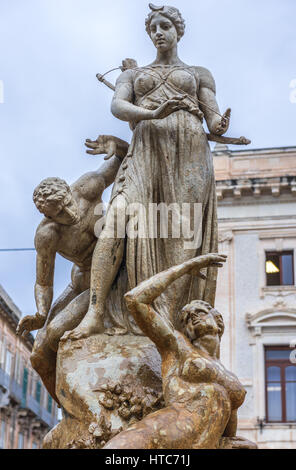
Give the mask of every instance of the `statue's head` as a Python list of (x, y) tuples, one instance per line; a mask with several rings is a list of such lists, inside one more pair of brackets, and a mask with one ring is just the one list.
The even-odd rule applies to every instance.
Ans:
[(219, 347), (221, 338), (224, 332), (224, 323), (222, 315), (208, 303), (200, 300), (195, 300), (188, 304), (181, 310), (178, 320), (179, 322), (179, 328), (185, 336), (187, 336), (193, 344), (201, 339), (205, 337), (213, 343), (218, 349)]
[(53, 220), (58, 223), (65, 225), (74, 225), (80, 220), (78, 207), (68, 184), (62, 179), (55, 177), (50, 177), (43, 180), (35, 189), (33, 195), (33, 200), (38, 210), (48, 218)]
[(174, 47), (184, 34), (185, 28), (185, 22), (177, 8), (166, 6), (157, 7), (150, 3), (149, 6), (151, 10), (145, 22), (146, 30), (155, 46), (159, 50), (164, 51), (169, 50)]

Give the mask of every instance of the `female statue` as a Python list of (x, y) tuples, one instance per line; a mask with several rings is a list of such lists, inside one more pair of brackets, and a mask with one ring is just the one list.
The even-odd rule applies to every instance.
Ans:
[[(127, 310), (123, 300), (123, 295), (144, 280), (163, 270), (199, 255), (217, 251), (217, 226), (215, 180), (211, 153), (202, 123), (204, 117), (211, 134), (221, 135), (228, 130), (230, 109), (221, 117), (215, 96), (215, 82), (210, 72), (203, 67), (185, 65), (178, 56), (177, 45), (184, 33), (184, 20), (176, 8), (166, 6), (156, 7), (150, 4), (151, 12), (146, 20), (146, 29), (158, 53), (153, 64), (124, 71), (118, 78), (112, 105), (112, 113), (119, 119), (132, 123), (133, 136), (128, 153), (121, 166), (115, 182), (104, 229), (97, 243), (92, 260), (90, 305), (87, 314), (77, 328), (65, 336), (76, 339), (102, 332), (108, 326), (116, 334), (128, 332), (142, 334)], [(111, 235), (115, 214), (126, 214), (122, 217), (125, 226), (134, 219), (126, 213), (126, 208), (135, 203), (148, 210), (149, 204), (189, 204), (193, 208), (194, 204), (201, 204), (202, 242), (200, 246), (188, 249), (184, 248), (185, 236), (162, 238), (149, 238), (147, 217), (141, 220), (141, 235), (122, 238)], [(205, 280), (188, 275), (181, 278), (164, 292), (161, 297), (155, 300), (155, 305), (160, 314), (175, 323), (175, 313), (187, 303), (197, 298), (214, 304), (217, 268), (209, 267)]]
[(195, 272), (206, 266), (221, 266), (226, 259), (225, 255), (209, 254), (192, 259), (158, 274), (143, 282), (125, 295), (128, 307), (142, 331), (154, 342), (162, 358), (162, 378), (165, 407), (147, 416), (110, 440), (104, 448), (109, 449), (214, 449), (223, 446), (223, 437), (239, 448), (257, 448), (254, 444), (240, 438), (236, 438), (237, 410), (242, 404), (246, 393), (236, 376), (227, 370), (219, 361), (220, 347), (220, 339), (224, 330), (223, 317), (206, 302), (196, 300), (185, 306), (180, 313), (178, 320), (180, 331), (176, 330), (168, 321), (163, 319), (152, 307), (154, 299), (160, 295), (175, 281), (186, 274)]

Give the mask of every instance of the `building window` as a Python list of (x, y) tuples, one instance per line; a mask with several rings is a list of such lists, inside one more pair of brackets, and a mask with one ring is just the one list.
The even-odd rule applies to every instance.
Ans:
[(48, 394), (47, 409), (48, 413), (51, 413), (52, 411), (52, 397)]
[(293, 251), (274, 252), (266, 252), (266, 260), (265, 264), (266, 278), (266, 286), (275, 286), (294, 285), (294, 268)]
[(40, 403), (41, 399), (41, 384), (38, 380), (36, 383), (35, 396), (35, 398), (38, 403)]
[(5, 358), (5, 371), (10, 377), (12, 365), (12, 354), (7, 348)]
[(32, 445), (32, 449), (38, 449), (38, 443), (37, 445), (36, 441), (33, 441)]
[(1, 420), (0, 437), (0, 448), (3, 449), (5, 448), (5, 438), (6, 424), (4, 419)]
[(16, 381), (18, 381), (19, 367), (19, 355), (17, 351), (16, 350), (15, 356), (15, 360), (14, 373), (14, 377)]
[(284, 346), (279, 346), (275, 347), (265, 347), (265, 354), (266, 390), (266, 410), (267, 422), (296, 422), (296, 365), (292, 364), (290, 360), (291, 349)]
[(24, 447), (24, 437), (23, 433), (19, 433), (18, 436), (18, 449), (23, 449)]
[(22, 373), (24, 365), (20, 354), (18, 351), (16, 354), (16, 359), (15, 374), (15, 378), (18, 384), (21, 385), (22, 385)]
[(24, 408), (26, 405), (27, 394), (28, 382), (28, 369), (25, 367), (23, 371), (23, 375), (22, 392), (22, 401), (21, 406)]

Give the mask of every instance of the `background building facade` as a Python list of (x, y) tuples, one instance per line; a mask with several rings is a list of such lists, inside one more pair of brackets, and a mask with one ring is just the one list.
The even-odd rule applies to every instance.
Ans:
[(235, 151), (230, 151), (226, 146), (216, 145), (214, 153), (214, 161), (217, 185), (219, 229), (219, 252), (227, 254), (228, 259), (218, 278), (216, 306), (223, 314), (226, 325), (225, 334), (222, 340), (222, 360), (240, 379), (247, 391), (246, 400), (239, 413), (239, 434), (257, 442), (260, 448), (296, 448), (296, 289), (295, 283), (296, 229), (296, 147)]
[(32, 368), (30, 362), (30, 355), (34, 339), (30, 334), (26, 339), (18, 337), (15, 332), (21, 313), (0, 284), (0, 448), (4, 449), (21, 448), (40, 448), (44, 436), (57, 422), (57, 406), (43, 386), (39, 377)]

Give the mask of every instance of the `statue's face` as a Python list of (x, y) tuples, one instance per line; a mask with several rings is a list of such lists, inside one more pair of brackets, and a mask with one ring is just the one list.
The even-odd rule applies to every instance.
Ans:
[(153, 17), (150, 24), (150, 35), (153, 43), (157, 49), (163, 52), (167, 51), (173, 48), (177, 44), (178, 40), (177, 31), (174, 25), (170, 20), (159, 13), (156, 13)]
[(65, 198), (61, 201), (46, 201), (42, 208), (40, 212), (44, 214), (47, 218), (51, 219), (55, 222), (64, 225), (73, 225), (79, 222), (80, 218), (79, 213), (78, 206), (71, 193), (68, 193)]
[(184, 334), (192, 341), (200, 338), (206, 336), (211, 336), (216, 339), (217, 338), (219, 339), (218, 335), (219, 331), (217, 323), (215, 318), (211, 312), (211, 310), (206, 307), (199, 306), (195, 311), (191, 312), (188, 317), (186, 322), (183, 327)]

